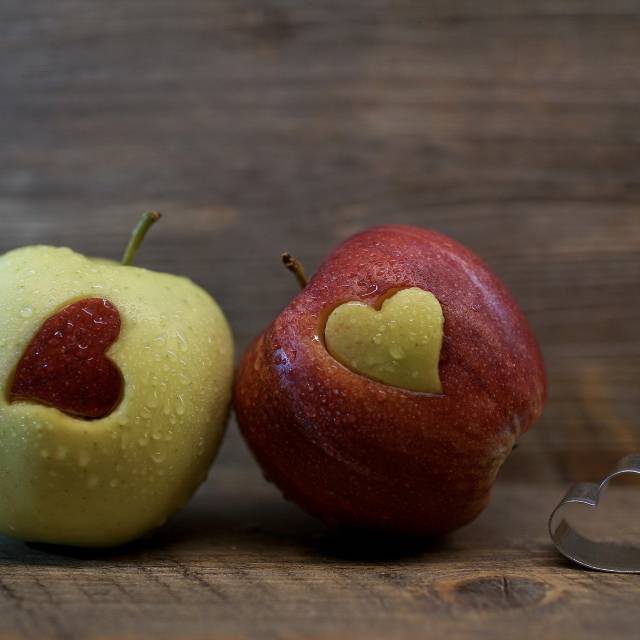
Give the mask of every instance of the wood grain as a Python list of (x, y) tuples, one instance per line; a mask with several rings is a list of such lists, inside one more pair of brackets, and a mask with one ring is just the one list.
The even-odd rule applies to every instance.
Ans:
[(207, 493), (154, 542), (101, 558), (68, 556), (0, 541), (0, 637), (424, 637), (513, 637), (515, 628), (524, 637), (623, 637), (631, 631), (638, 591), (633, 579), (578, 572), (559, 562), (546, 543), (543, 518), (567, 480), (598, 478), (619, 455), (640, 447), (640, 104), (640, 3), (636, 0), (401, 1), (339, 2), (192, 0), (4, 1), (0, 11), (0, 252), (28, 243), (64, 244), (86, 253), (118, 258), (139, 212), (153, 207), (166, 213), (139, 255), (139, 264), (190, 276), (216, 295), (234, 327), (239, 350), (275, 316), (295, 292), (295, 283), (279, 264), (280, 251), (291, 250), (312, 271), (340, 240), (365, 227), (390, 221), (434, 227), (471, 246), (503, 277), (527, 312), (539, 336), (550, 373), (550, 403), (545, 417), (505, 465), (495, 503), (480, 521), (442, 547), (407, 559), (344, 560), (317, 540), (326, 534), (281, 501), (254, 473), (253, 466), (233, 424), (217, 467), (225, 482), (208, 486), (213, 502), (202, 512)]
[[(53, 638), (385, 638), (510, 638), (516, 633), (525, 638), (632, 638), (637, 624), (638, 579), (634, 576), (610, 575), (582, 571), (562, 561), (552, 549), (540, 514), (548, 512), (560, 495), (557, 488), (515, 483), (500, 484), (489, 508), (474, 524), (442, 541), (421, 545), (332, 534), (285, 501), (253, 471), (222, 469), (182, 513), (150, 539), (122, 549), (100, 553), (5, 542), (0, 547), (0, 637)], [(636, 490), (622, 487), (610, 496), (608, 528), (619, 526), (627, 510), (638, 506)], [(634, 535), (640, 534), (636, 521)]]

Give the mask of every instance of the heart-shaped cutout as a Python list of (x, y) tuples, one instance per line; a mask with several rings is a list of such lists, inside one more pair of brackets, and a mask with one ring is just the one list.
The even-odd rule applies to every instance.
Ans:
[(30, 401), (54, 407), (67, 414), (88, 419), (102, 418), (112, 412), (118, 404), (122, 395), (123, 379), (118, 367), (104, 354), (119, 336), (121, 324), (120, 315), (116, 307), (104, 298), (91, 298), (74, 302), (46, 320), (28, 345), (17, 366), (9, 394), (11, 401)]
[(379, 310), (358, 301), (350, 301), (335, 308), (327, 319), (324, 334), (326, 347), (333, 357), (352, 371), (381, 382), (414, 391), (437, 394), (443, 393), (439, 373), (439, 364), (444, 332), (444, 317), (441, 305), (433, 294), (417, 287), (400, 290), (385, 298)]
[(608, 572), (627, 573), (640, 573), (640, 547), (626, 544), (593, 540), (574, 529), (564, 517), (565, 507), (574, 504), (579, 504), (596, 509), (603, 491), (613, 479), (626, 474), (640, 475), (640, 454), (629, 454), (620, 460), (613, 471), (598, 484), (586, 482), (578, 483), (571, 486), (561, 501), (554, 509), (549, 519), (548, 527), (551, 538), (558, 551), (568, 559), (587, 568)]

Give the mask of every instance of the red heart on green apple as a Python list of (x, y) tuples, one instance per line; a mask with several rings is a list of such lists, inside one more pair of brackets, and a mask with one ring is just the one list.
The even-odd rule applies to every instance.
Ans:
[(10, 400), (35, 402), (54, 407), (67, 414), (90, 419), (102, 418), (113, 411), (121, 399), (123, 383), (123, 378), (119, 368), (104, 354), (120, 335), (121, 321), (119, 311), (109, 300), (102, 298), (89, 298), (72, 303), (47, 319), (28, 345), (17, 366), (10, 391)]

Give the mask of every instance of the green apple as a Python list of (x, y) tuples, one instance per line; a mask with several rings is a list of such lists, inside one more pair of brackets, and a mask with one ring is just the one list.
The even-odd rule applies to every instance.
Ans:
[[(215, 301), (203, 290), (186, 278), (129, 266), (134, 251), (156, 216), (147, 215), (133, 237), (122, 263), (85, 257), (67, 248), (28, 246), (0, 255), (0, 379), (4, 388), (0, 396), (0, 533), (29, 541), (88, 546), (109, 546), (127, 542), (159, 526), (187, 501), (205, 477), (222, 439), (229, 409), (233, 371), (233, 338), (226, 319)], [(121, 373), (122, 389), (116, 406), (98, 420), (76, 415), (49, 403), (11, 395), (17, 368), (47, 321), (73, 302), (98, 298), (106, 300), (120, 313), (120, 331), (104, 355)], [(49, 341), (47, 345), (55, 359), (56, 343)]]

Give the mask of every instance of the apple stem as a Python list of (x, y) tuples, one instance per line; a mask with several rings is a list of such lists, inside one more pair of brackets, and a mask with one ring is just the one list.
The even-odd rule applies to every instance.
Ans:
[(144, 239), (147, 232), (152, 225), (161, 218), (161, 213), (153, 211), (144, 213), (133, 231), (129, 242), (126, 248), (121, 261), (121, 265), (131, 265), (137, 251)]
[(287, 252), (286, 252), (281, 255), (282, 261), (286, 268), (294, 274), (302, 290), (307, 285), (308, 281), (303, 267), (300, 261)]

